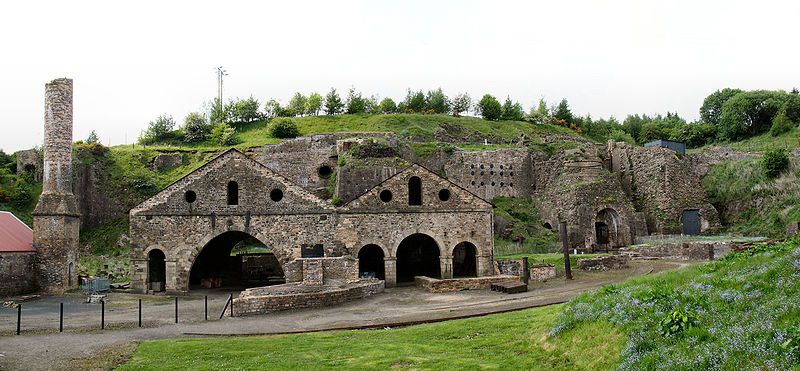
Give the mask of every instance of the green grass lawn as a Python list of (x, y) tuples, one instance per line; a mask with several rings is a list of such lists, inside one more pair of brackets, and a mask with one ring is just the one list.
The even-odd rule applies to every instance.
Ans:
[(607, 322), (600, 321), (583, 326), (555, 337), (548, 335), (562, 307), (558, 305), (489, 316), (388, 330), (339, 331), (294, 335), (149, 341), (142, 343), (122, 370), (155, 369), (182, 369), (205, 370), (234, 369), (351, 369), (355, 370), (403, 368), (416, 369), (537, 369), (541, 370), (606, 369), (615, 368), (627, 338)]

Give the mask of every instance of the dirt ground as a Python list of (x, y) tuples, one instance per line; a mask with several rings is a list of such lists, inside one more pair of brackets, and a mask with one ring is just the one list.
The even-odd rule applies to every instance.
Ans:
[[(368, 298), (332, 307), (287, 311), (258, 316), (218, 318), (230, 292), (220, 291), (194, 292), (188, 296), (178, 298), (179, 323), (175, 324), (174, 297), (110, 293), (105, 315), (106, 329), (100, 330), (100, 305), (86, 304), (82, 294), (43, 298), (23, 304), (22, 334), (16, 337), (16, 309), (4, 308), (0, 309), (0, 370), (81, 369), (109, 369), (122, 362), (135, 350), (135, 344), (145, 340), (183, 337), (268, 334), (313, 331), (369, 326), (380, 327), (412, 322), (439, 320), (540, 306), (564, 302), (583, 292), (609, 283), (622, 282), (627, 278), (685, 266), (686, 262), (648, 261), (633, 261), (628, 269), (603, 272), (574, 271), (575, 280), (567, 281), (561, 276), (545, 283), (532, 283), (526, 293), (510, 295), (484, 290), (434, 294), (413, 287), (393, 288)], [(58, 333), (58, 311), (60, 301), (65, 303), (65, 332)], [(138, 328), (138, 300), (143, 302), (143, 328)], [(209, 321), (204, 319), (204, 295), (208, 295)]]

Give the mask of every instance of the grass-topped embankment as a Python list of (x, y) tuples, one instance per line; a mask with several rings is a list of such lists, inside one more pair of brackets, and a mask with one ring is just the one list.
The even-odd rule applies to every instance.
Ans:
[(535, 253), (545, 253), (559, 251), (557, 233), (549, 229), (545, 228), (534, 203), (530, 198), (497, 197), (491, 201), (495, 206), (494, 213), (497, 233), (496, 234), (494, 254), (498, 256), (514, 254)]
[(564, 307), (563, 313), (552, 333), (555, 337), (574, 336), (572, 330), (588, 323), (609, 321), (625, 332), (629, 340), (622, 354), (621, 369), (787, 369), (800, 366), (800, 238), (790, 242), (771, 245), (765, 244), (743, 253), (730, 254), (719, 261), (663, 273), (658, 275), (631, 279), (620, 285), (610, 285), (578, 297)]
[[(520, 254), (497, 255), (493, 257), (497, 260), (517, 260), (527, 256), (528, 258), (529, 265), (533, 265), (539, 263), (554, 264), (558, 277), (565, 274), (564, 254), (560, 253), (550, 253), (534, 254), (518, 253)], [(605, 253), (599, 253), (595, 254), (570, 254), (570, 267), (577, 270), (577, 261), (581, 259), (586, 259), (610, 255)]]
[(556, 338), (549, 337), (548, 333), (561, 309), (560, 305), (503, 314), (388, 330), (337, 331), (296, 335), (215, 339), (188, 339), (143, 342), (126, 365), (121, 366), (120, 370), (149, 369), (192, 369), (201, 370), (224, 369), (350, 369), (354, 370), (403, 368), (416, 369), (479, 369), (484, 368), (529, 369), (609, 369), (617, 364), (625, 339), (614, 327), (603, 321), (587, 324)]
[(777, 179), (770, 179), (765, 175), (760, 159), (723, 162), (713, 167), (703, 179), (703, 185), (709, 195), (711, 201), (720, 211), (729, 232), (748, 235), (777, 237), (784, 235), (787, 224), (800, 221), (800, 167), (795, 160)]

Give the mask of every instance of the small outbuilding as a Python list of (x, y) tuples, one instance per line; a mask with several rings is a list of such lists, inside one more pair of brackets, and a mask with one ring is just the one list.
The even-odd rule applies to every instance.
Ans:
[(36, 291), (35, 268), (35, 262), (36, 250), (33, 246), (33, 231), (12, 213), (0, 210), (0, 297), (30, 293)]
[(658, 147), (670, 149), (682, 155), (686, 155), (686, 147), (685, 143), (678, 142), (666, 140), (657, 140), (644, 144), (644, 147), (650, 148), (653, 147)]

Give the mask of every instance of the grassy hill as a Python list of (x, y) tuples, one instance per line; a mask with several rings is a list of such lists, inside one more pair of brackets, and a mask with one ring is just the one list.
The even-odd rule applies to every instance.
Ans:
[(800, 369), (800, 238), (786, 243), (766, 244), (747, 252), (731, 254), (719, 261), (632, 279), (620, 285), (610, 285), (578, 297), (566, 305), (552, 306), (490, 316), (389, 330), (338, 331), (296, 335), (148, 341), (141, 344), (123, 370), (160, 368), (186, 369), (260, 368), (267, 364), (276, 369), (386, 369), (390, 368), (457, 369), (495, 368), (508, 369)]

